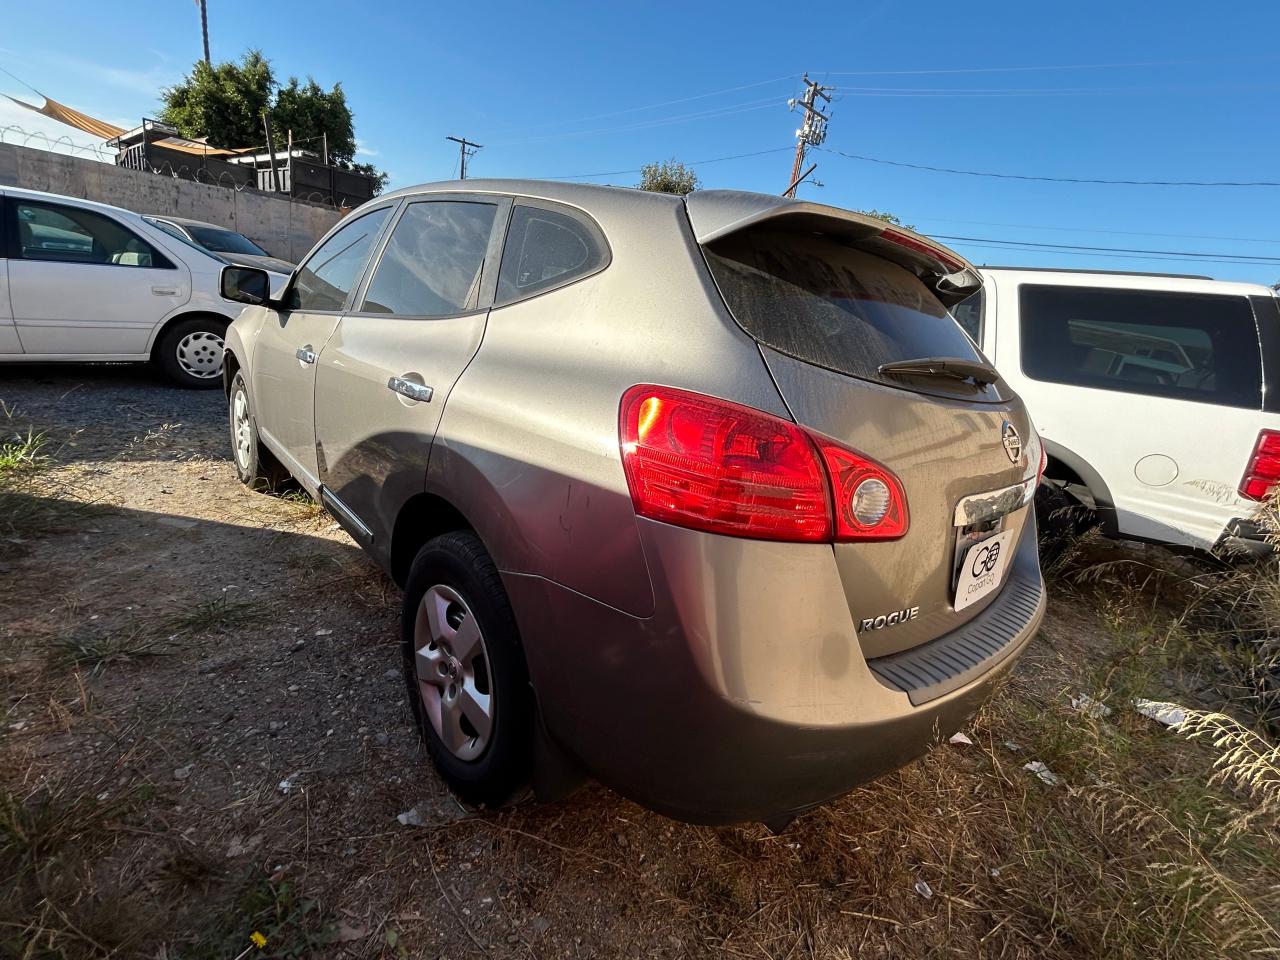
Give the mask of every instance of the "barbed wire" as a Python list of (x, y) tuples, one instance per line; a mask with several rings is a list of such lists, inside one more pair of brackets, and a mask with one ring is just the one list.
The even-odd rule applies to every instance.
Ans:
[[(30, 131), (17, 124), (0, 125), (0, 143), (12, 143), (23, 146), (29, 146), (32, 140), (37, 139), (44, 141), (46, 151), (57, 152), (56, 148), (64, 145), (73, 156), (83, 153), (91, 154), (103, 162), (114, 162), (114, 154), (108, 151), (105, 146), (77, 143), (66, 135), (51, 137), (42, 131)], [(17, 138), (22, 138), (19, 144)], [(9, 136), (15, 137), (10, 141)]]

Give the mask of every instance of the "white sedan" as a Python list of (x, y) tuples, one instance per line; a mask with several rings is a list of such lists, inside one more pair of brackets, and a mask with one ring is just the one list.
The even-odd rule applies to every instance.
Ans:
[(0, 362), (152, 361), (175, 382), (184, 387), (209, 388), (221, 383), (225, 327), (241, 313), (242, 305), (224, 299), (218, 291), (224, 260), (164, 231), (129, 210), (36, 191), (0, 187)]

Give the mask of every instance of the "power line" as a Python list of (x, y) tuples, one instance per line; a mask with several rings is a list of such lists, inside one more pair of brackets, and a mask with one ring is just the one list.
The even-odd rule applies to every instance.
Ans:
[(1055, 177), (966, 170), (940, 167), (852, 154), (830, 148), (818, 147), (825, 152), (837, 154), (848, 159), (893, 166), (950, 174), (1013, 180), (1086, 184), (1160, 186), (1221, 187), (1280, 187), (1280, 181), (1200, 181), (1146, 180)]
[(508, 135), (523, 132), (601, 119), (649, 110), (754, 88), (793, 79), (794, 74), (761, 81), (669, 100), (571, 119), (554, 121), (506, 131)]
[[(1239, 64), (1239, 59), (1210, 58), (1205, 59), (1163, 60), (1128, 62), (989, 67), (904, 70), (826, 71), (828, 76), (895, 76), (918, 75), (946, 75), (1025, 72), (1043, 72), (1063, 70), (1082, 70), (1218, 64)], [(1252, 58), (1257, 62), (1274, 62), (1278, 57)]]
[(497, 143), (492, 146), (513, 146), (592, 136), (597, 134), (621, 132), (644, 129), (706, 119), (710, 119), (774, 107), (779, 102), (777, 97), (767, 97), (734, 105), (711, 108), (665, 118), (657, 118), (616, 126), (564, 132)]
[(1218, 235), (1200, 235), (1108, 229), (1088, 227), (1074, 227), (1057, 225), (1029, 224), (982, 221), (903, 214), (903, 219), (918, 222), (951, 223), (1010, 228), (1127, 236), (1141, 236), (1182, 239), (1204, 239), (1251, 243), (1280, 244), (1280, 239), (1246, 238)]
[(1086, 96), (1139, 96), (1172, 94), (1185, 95), (1210, 95), (1258, 91), (1272, 92), (1280, 88), (1279, 84), (1244, 84), (1246, 85), (1131, 87), (1002, 88), (923, 88), (901, 87), (832, 87), (843, 96), (902, 98), (1003, 98), (1067, 97)]
[(976, 244), (1018, 248), (1038, 248), (1047, 251), (1075, 251), (1085, 253), (1131, 254), (1147, 257), (1226, 261), (1261, 264), (1280, 264), (1280, 258), (1251, 254), (1144, 249), (1140, 248), (1121, 248), (1072, 244), (1060, 244), (1031, 241), (1005, 240), (999, 238), (958, 236), (938, 234), (931, 234), (935, 239)]
[[(687, 162), (685, 166), (694, 166), (721, 162), (783, 152), (789, 152), (792, 147), (778, 147), (764, 150), (721, 157)], [(536, 179), (555, 180), (575, 180), (603, 176), (611, 176), (638, 173), (642, 173), (642, 168), (578, 174), (565, 176), (545, 176)]]

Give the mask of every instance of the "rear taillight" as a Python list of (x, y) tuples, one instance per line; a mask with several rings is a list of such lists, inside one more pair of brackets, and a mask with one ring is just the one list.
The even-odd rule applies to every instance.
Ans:
[(905, 534), (908, 526), (908, 514), (905, 494), (898, 479), (883, 466), (851, 450), (822, 437), (815, 437), (832, 483), (836, 541), (897, 539)]
[(896, 538), (907, 532), (907, 504), (900, 482), (886, 468), (824, 437), (813, 436), (791, 422), (745, 406), (673, 388), (639, 384), (623, 394), (620, 416), (620, 444), (629, 488), (637, 514), (673, 524), (728, 535), (761, 539), (807, 542)]
[(1239, 487), (1240, 496), (1250, 500), (1261, 501), (1272, 493), (1280, 482), (1280, 431), (1268, 430), (1263, 429), (1259, 434), (1254, 450)]
[(1047, 465), (1047, 451), (1041, 440), (1040, 449), (1039, 465), (1037, 471), (1036, 484), (1039, 485), (1043, 478)]

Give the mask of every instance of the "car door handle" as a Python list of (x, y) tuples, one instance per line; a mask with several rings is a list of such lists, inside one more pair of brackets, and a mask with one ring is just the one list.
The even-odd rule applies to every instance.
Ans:
[(312, 349), (310, 345), (307, 345), (298, 349), (295, 354), (298, 360), (306, 364), (312, 364), (316, 362), (318, 356)]
[(151, 290), (154, 295), (161, 296), (173, 296), (177, 295), (178, 291), (175, 287), (153, 286), (152, 285)]
[(428, 402), (432, 399), (433, 393), (432, 387), (401, 377), (392, 376), (387, 383), (388, 388), (400, 395), (415, 401)]

